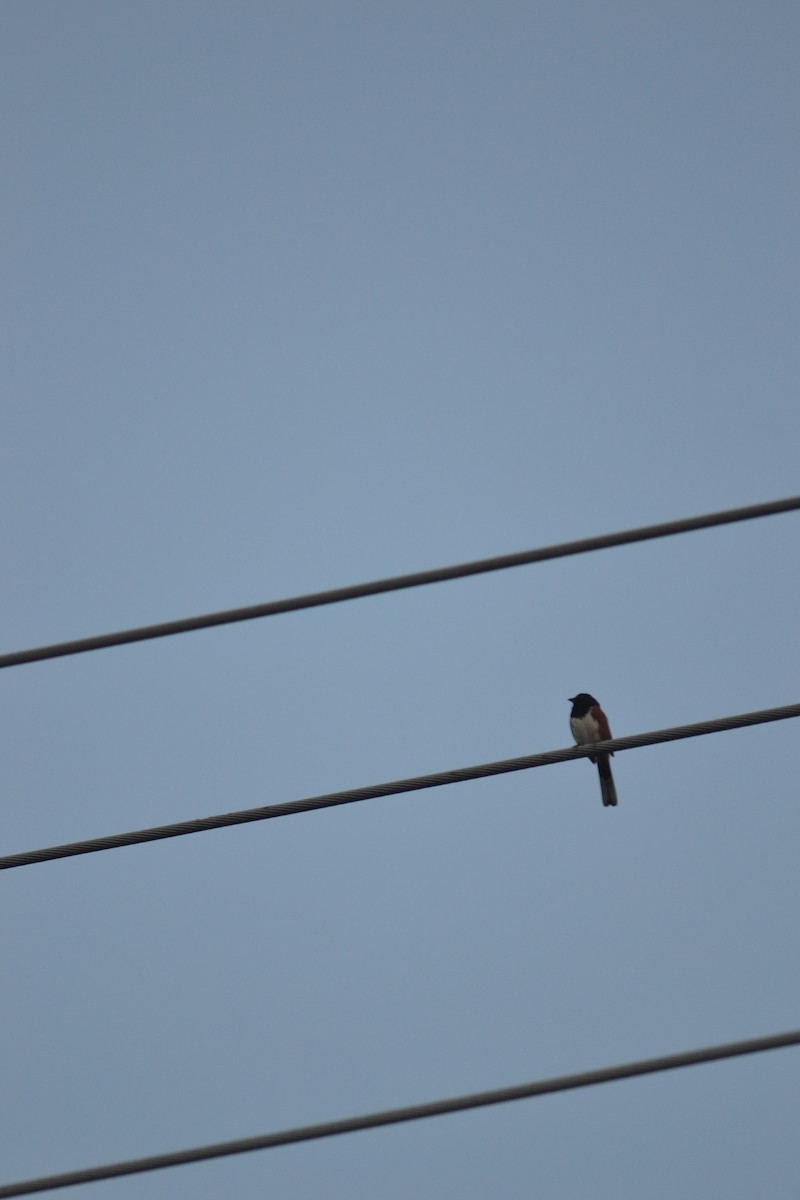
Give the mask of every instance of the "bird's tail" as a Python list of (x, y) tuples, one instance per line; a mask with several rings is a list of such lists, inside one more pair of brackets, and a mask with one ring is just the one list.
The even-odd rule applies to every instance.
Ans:
[(618, 800), (614, 781), (610, 766), (609, 757), (606, 755), (599, 755), (597, 762), (601, 788), (602, 800), (604, 807), (617, 806)]

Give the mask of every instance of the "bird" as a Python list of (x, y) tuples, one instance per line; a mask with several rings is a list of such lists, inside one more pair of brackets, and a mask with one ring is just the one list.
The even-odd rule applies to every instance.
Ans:
[[(610, 740), (612, 736), (606, 715), (595, 698), (587, 693), (580, 693), (569, 699), (573, 706), (570, 717), (570, 728), (576, 743), (581, 746), (600, 741)], [(588, 756), (592, 762), (597, 764), (600, 781), (603, 806), (608, 807), (616, 807), (618, 802), (615, 785), (609, 762), (611, 752)]]

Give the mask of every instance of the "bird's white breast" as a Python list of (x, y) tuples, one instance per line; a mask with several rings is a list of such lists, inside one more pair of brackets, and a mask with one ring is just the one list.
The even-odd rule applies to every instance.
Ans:
[(575, 742), (580, 745), (592, 743), (601, 740), (599, 736), (599, 728), (596, 720), (591, 714), (587, 713), (584, 717), (570, 717), (570, 726)]

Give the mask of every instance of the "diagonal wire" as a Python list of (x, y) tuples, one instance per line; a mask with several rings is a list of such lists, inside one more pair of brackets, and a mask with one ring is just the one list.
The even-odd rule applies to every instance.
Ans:
[(8, 855), (0, 858), (0, 871), (65, 858), (306, 812), (565, 762), (595, 754), (599, 751), (621, 751), (792, 718), (800, 716), (800, 703), (613, 739), (586, 746), (579, 746), (398, 780), (271, 805), (243, 810)]
[(418, 1120), (641, 1076), (799, 1045), (800, 1029), (765, 1037), (756, 1038), (544, 1080), (349, 1118), (179, 1151), (119, 1162), (0, 1186), (0, 1200), (183, 1165)]
[(0, 655), (0, 669), (28, 663), (72, 655), (305, 609), (343, 602), (368, 596), (476, 575), (619, 546), (787, 512), (800, 509), (800, 495), (778, 500), (702, 515), (470, 562), (372, 581), (251, 606), (228, 610), (18, 651)]

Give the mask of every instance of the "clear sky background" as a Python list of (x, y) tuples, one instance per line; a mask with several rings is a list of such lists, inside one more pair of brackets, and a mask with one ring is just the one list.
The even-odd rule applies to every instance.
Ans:
[[(418, 2), (5, 0), (0, 13), (2, 147), (2, 651), (88, 635), (780, 497), (799, 491), (798, 152), (800, 9), (795, 2)], [(595, 769), (581, 762), (3, 873), (0, 926), (0, 1183), (793, 1028), (799, 1025), (797, 727), (784, 723), (617, 755), (618, 810), (602, 809)], [(586, 689), (600, 698), (617, 736), (798, 701), (798, 521), (791, 515), (459, 582), (2, 672), (2, 854), (569, 745), (567, 697)], [(797, 1120), (800, 1051), (790, 1051), (74, 1190), (76, 1199), (438, 1197), (796, 1197), (800, 1180)]]

